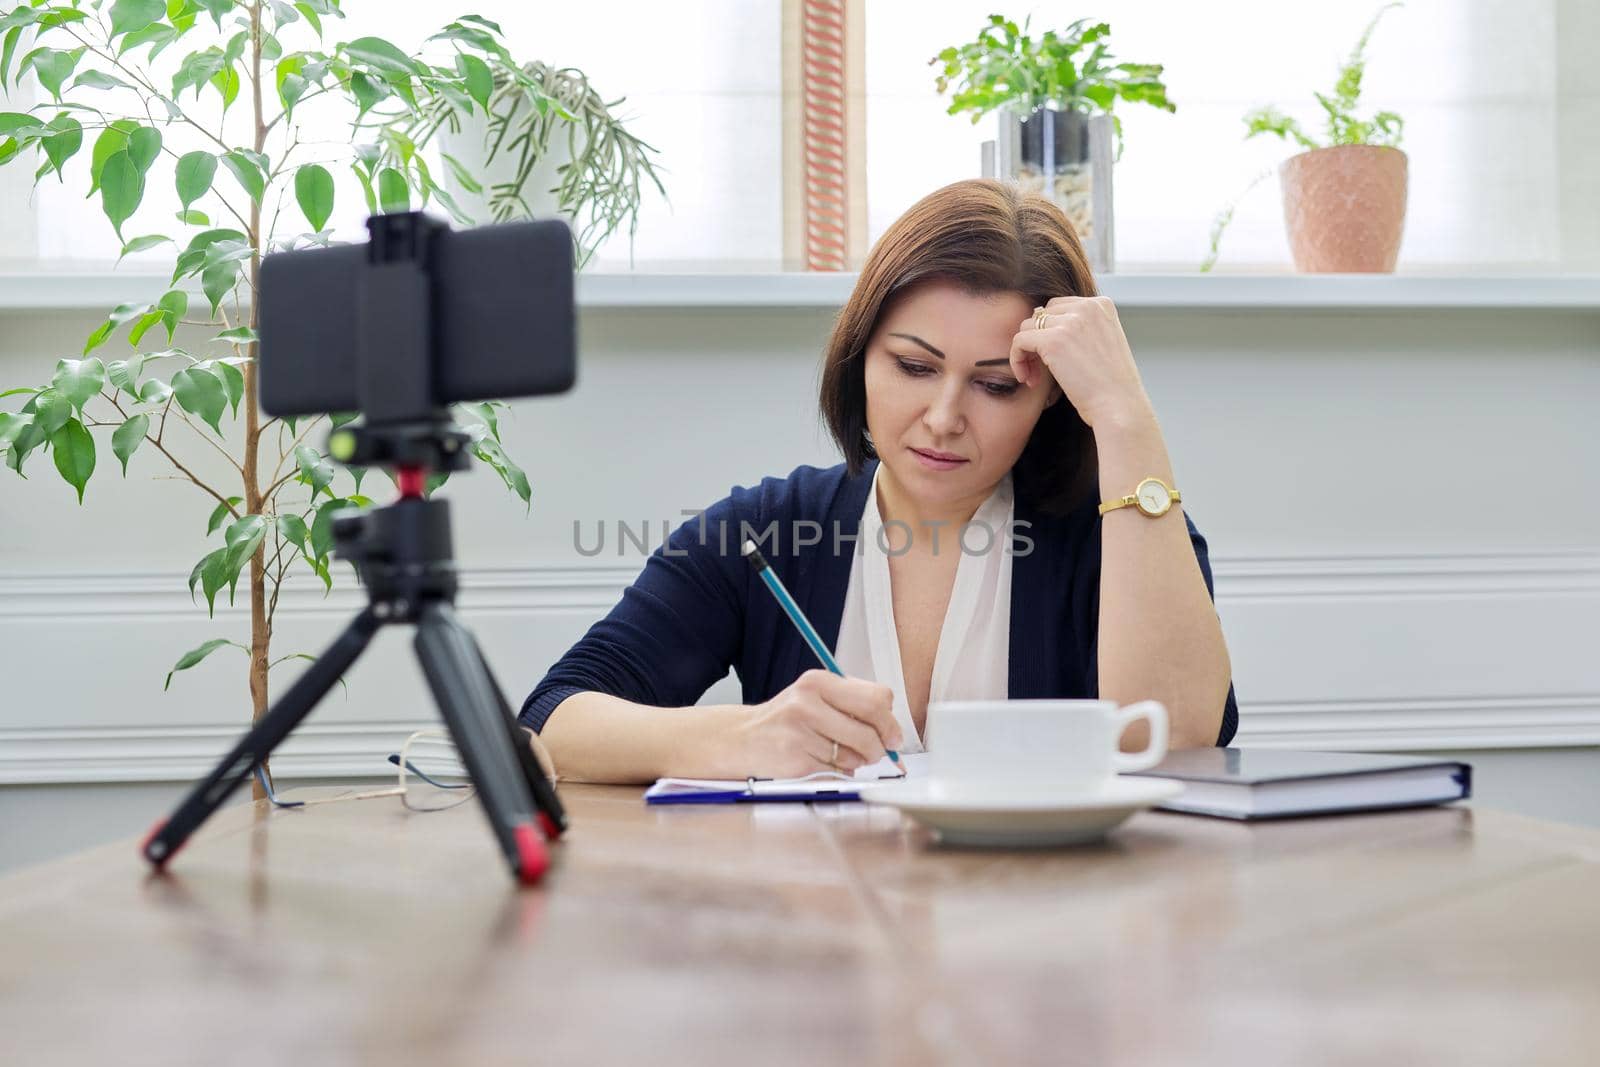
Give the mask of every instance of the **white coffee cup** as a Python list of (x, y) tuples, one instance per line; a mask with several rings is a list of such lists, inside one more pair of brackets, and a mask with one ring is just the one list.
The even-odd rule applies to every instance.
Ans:
[[(929, 705), (927, 735), (932, 787), (948, 793), (1017, 796), (1087, 794), (1103, 789), (1118, 772), (1149, 769), (1167, 754), (1169, 726), (1166, 708), (1152, 699), (1121, 708), (1113, 701), (1085, 699), (1027, 699), (936, 702)], [(1121, 753), (1119, 745), (1125, 727), (1142, 717), (1150, 724), (1149, 744), (1139, 753)]]

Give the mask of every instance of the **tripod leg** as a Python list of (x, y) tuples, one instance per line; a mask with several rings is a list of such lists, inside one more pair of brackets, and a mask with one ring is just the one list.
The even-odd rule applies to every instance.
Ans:
[(524, 775), (528, 782), (546, 834), (552, 839), (559, 837), (567, 828), (566, 815), (555, 789), (531, 749), (522, 727), (517, 724), (516, 717), (508, 703), (476, 639), (469, 631), (466, 636), (476, 650), (482, 671), (486, 676), (497, 700), (513, 749), (517, 753)]
[(534, 808), (528, 785), (506, 732), (492, 680), (485, 671), (474, 641), (444, 602), (433, 602), (424, 607), (416, 630), (415, 647), (436, 702), (478, 792), (490, 825), (515, 876), (526, 885), (537, 882), (549, 864), (544, 839), (534, 821)]
[(163, 866), (192, 834), (282, 741), (302, 721), (368, 645), (381, 624), (370, 607), (359, 614), (209, 774), (195, 786), (172, 815), (153, 829), (140, 849), (148, 860), (158, 867)]

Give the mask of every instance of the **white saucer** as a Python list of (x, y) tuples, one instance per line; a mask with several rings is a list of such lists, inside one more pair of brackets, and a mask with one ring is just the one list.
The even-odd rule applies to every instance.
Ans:
[(924, 777), (862, 788), (862, 801), (895, 807), (938, 832), (941, 840), (947, 844), (998, 847), (1040, 847), (1096, 841), (1135, 812), (1173, 798), (1184, 790), (1182, 782), (1148, 777), (1115, 777), (1095, 792), (1031, 793), (972, 792)]

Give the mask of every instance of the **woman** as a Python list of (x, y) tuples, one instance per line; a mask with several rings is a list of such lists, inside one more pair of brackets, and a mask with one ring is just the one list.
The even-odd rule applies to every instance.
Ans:
[[(970, 180), (935, 191), (897, 220), (874, 247), (826, 348), (820, 410), (846, 461), (826, 470), (809, 467), (735, 491), (671, 534), (615, 608), (556, 663), (524, 704), (520, 722), (536, 731), (564, 778), (640, 783), (660, 777), (788, 777), (875, 762), (889, 749), (921, 751), (929, 702), (953, 699), (1097, 696), (1123, 703), (1156, 698), (1169, 709), (1172, 747), (1228, 744), (1238, 723), (1227, 650), (1212, 600), (1205, 541), (1166, 491), (1175, 484), (1163, 438), (1111, 301), (1098, 295), (1079, 240), (1056, 205), (993, 180)], [(757, 545), (839, 660), (844, 677), (825, 672), (739, 551), (747, 537)], [(731, 665), (744, 683), (742, 705), (694, 706)], [(1123, 739), (1125, 749), (1143, 748), (1147, 727), (1138, 722)]]

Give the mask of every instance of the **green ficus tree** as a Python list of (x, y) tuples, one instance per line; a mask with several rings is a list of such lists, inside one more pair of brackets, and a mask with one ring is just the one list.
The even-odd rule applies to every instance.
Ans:
[[(49, 383), (1, 389), (0, 452), (7, 467), (26, 478), (30, 456), (44, 453), (81, 502), (107, 443), (125, 478), (130, 458), (144, 450), (194, 484), (197, 527), (213, 545), (195, 563), (187, 584), (213, 614), (218, 593), (246, 586), (250, 611), (249, 644), (219, 637), (182, 654), (165, 680), (227, 645), (244, 651), (256, 718), (269, 707), (269, 670), (302, 652), (273, 659), (270, 646), (280, 590), (297, 573), (331, 587), (332, 513), (372, 502), (361, 491), (365, 470), (334, 465), (321, 449), (328, 430), (355, 417), (263, 418), (257, 400), (255, 295), (262, 258), (269, 251), (329, 243), (337, 168), (350, 169), (372, 214), (437, 204), (461, 223), (471, 223), (438, 184), (413, 136), (419, 118), (470, 114), (485, 107), (497, 86), (516, 85), (532, 111), (564, 111), (508, 53), (496, 24), (465, 15), (429, 39), (428, 60), (371, 36), (329, 45), (324, 34), (341, 14), (339, 0), (115, 0), (59, 3), (33, 0), (0, 16), (0, 86), (9, 100), (28, 75), (38, 83), (40, 102), (24, 111), (0, 111), (0, 165), (37, 165), (34, 182), (81, 177), (127, 253), (167, 246), (175, 255), (170, 287), (153, 302), (118, 305), (87, 337), (81, 352), (57, 362)], [(498, 419), (504, 403), (458, 405), (455, 414), (472, 435), (474, 451), (526, 505), (532, 500), (527, 478), (501, 447)], [(308, 113), (351, 124), (349, 141), (299, 136)], [(221, 453), (230, 480), (216, 485), (198, 474), (194, 451)], [(175, 191), (178, 211), (152, 221), (146, 194), (162, 182)], [(309, 229), (278, 232), (286, 202), (297, 206)]]

